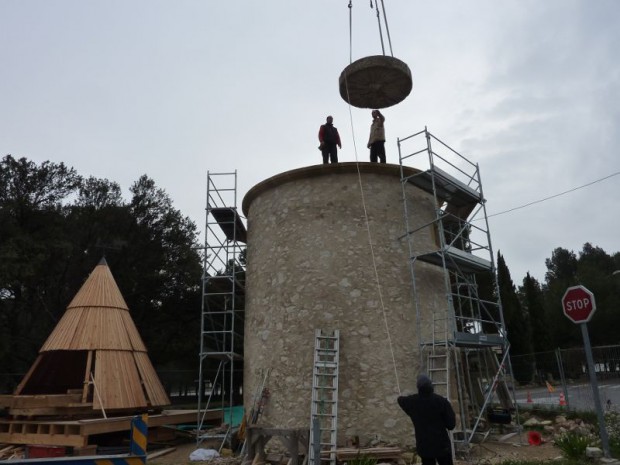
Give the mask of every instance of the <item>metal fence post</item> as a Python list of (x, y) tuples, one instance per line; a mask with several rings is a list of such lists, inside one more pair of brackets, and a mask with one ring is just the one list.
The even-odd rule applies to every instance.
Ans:
[(561, 353), (561, 349), (557, 347), (556, 352), (556, 359), (559, 373), (566, 404), (567, 409), (570, 409), (570, 400), (568, 394), (567, 386), (564, 371)]

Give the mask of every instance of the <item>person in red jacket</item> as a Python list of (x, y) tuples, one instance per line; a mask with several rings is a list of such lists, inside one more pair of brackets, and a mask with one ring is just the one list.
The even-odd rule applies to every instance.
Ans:
[(323, 159), (323, 164), (327, 164), (328, 162), (334, 163), (338, 163), (337, 148), (342, 148), (340, 137), (337, 128), (333, 126), (333, 116), (327, 116), (325, 124), (320, 126), (318, 137), (320, 142), (319, 149), (321, 150)]
[(448, 431), (454, 429), (456, 421), (454, 410), (447, 399), (433, 392), (433, 384), (429, 377), (424, 374), (420, 374), (417, 379), (418, 394), (397, 397), (397, 402), (402, 409), (412, 420), (415, 432), (417, 454), (422, 458), (422, 465), (453, 465), (452, 450), (451, 443)]

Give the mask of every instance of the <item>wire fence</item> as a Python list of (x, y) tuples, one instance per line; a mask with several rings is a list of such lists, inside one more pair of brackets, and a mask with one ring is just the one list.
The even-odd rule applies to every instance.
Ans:
[[(562, 407), (568, 410), (583, 411), (595, 411), (594, 398), (589, 376), (585, 352), (584, 348), (577, 348), (510, 356), (515, 379), (520, 382), (515, 384), (516, 398), (519, 407), (538, 407), (555, 408)], [(592, 347), (592, 351), (600, 399), (604, 410), (620, 411), (620, 345)], [(195, 370), (163, 370), (157, 372), (173, 404), (193, 403), (197, 400), (198, 377)], [(25, 374), (21, 373), (0, 373), (0, 395), (12, 394)]]
[[(575, 349), (557, 349), (553, 351), (511, 356), (511, 360), (515, 377), (520, 383), (516, 388), (516, 395), (519, 406), (546, 407), (552, 408), (563, 407), (569, 410), (582, 411), (595, 411), (594, 395), (589, 375), (585, 349), (576, 347)], [(620, 411), (620, 345), (592, 347), (592, 352), (600, 399), (603, 409)]]

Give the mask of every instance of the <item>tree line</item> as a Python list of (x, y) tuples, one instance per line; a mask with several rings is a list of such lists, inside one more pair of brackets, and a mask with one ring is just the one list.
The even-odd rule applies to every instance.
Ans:
[(7, 155), (0, 162), (0, 373), (25, 373), (35, 360), (38, 351), (61, 317), (70, 301), (104, 255), (130, 309), (132, 317), (158, 369), (196, 369), (199, 344), (202, 260), (197, 238), (197, 226), (175, 208), (169, 196), (144, 174), (130, 186), (130, 200), (124, 200), (120, 186), (109, 180), (82, 176), (62, 163), (44, 162), (40, 164)]
[[(196, 370), (198, 363), (201, 298), (202, 254), (196, 225), (173, 206), (172, 199), (145, 174), (131, 185), (129, 201), (124, 199), (119, 185), (109, 180), (82, 176), (62, 163), (44, 162), (40, 164), (7, 155), (0, 162), (0, 373), (24, 373), (33, 362), (39, 349), (65, 311), (67, 305), (101, 258), (105, 256), (157, 369)], [(497, 258), (499, 289), (512, 355), (520, 355), (547, 352), (559, 348), (579, 347), (583, 344), (579, 328), (562, 314), (561, 298), (568, 286), (583, 284), (595, 294), (597, 311), (589, 326), (592, 345), (619, 344), (620, 302), (620, 275), (612, 275), (620, 266), (620, 252), (611, 255), (587, 242), (579, 253), (557, 247), (546, 261), (547, 272), (543, 283), (527, 274), (519, 287), (515, 285), (501, 252)], [(531, 355), (531, 363), (514, 375), (521, 381), (526, 382), (535, 368), (535, 356)]]
[(527, 273), (520, 286), (515, 286), (502, 254), (498, 253), (497, 267), (499, 290), (508, 337), (511, 347), (511, 356), (519, 356), (520, 363), (513, 365), (515, 377), (521, 383), (530, 382), (538, 370), (548, 358), (548, 352), (561, 348), (583, 347), (583, 342), (580, 325), (573, 323), (563, 313), (561, 300), (568, 287), (582, 285), (589, 289), (595, 297), (597, 311), (588, 325), (589, 334), (592, 346), (615, 345), (620, 344), (620, 334), (617, 329), (620, 322), (620, 273), (613, 273), (620, 269), (620, 251), (610, 255), (601, 248), (586, 242), (578, 253), (557, 247), (545, 261), (547, 269), (543, 283), (538, 281)]

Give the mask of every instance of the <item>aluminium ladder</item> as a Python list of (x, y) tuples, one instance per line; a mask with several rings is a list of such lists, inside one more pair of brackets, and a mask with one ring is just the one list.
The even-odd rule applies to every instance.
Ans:
[[(448, 340), (450, 322), (447, 314), (443, 315), (441, 314), (433, 314), (432, 335), (432, 344), (429, 351), (427, 352), (426, 367), (428, 375), (432, 381), (435, 393), (444, 397), (450, 401), (451, 397), (450, 369), (451, 357), (450, 347)], [(453, 429), (448, 432), (450, 439), (452, 456), (455, 457), (455, 443), (456, 441), (453, 432)]]
[[(451, 399), (450, 370), (450, 353), (449, 336), (451, 331), (449, 310), (444, 309), (443, 312), (433, 312), (432, 335), (431, 344), (427, 352), (426, 367), (429, 378), (432, 380), (435, 392), (449, 400)], [(451, 302), (449, 302), (449, 309), (451, 306)]]
[[(317, 329), (315, 333), (315, 345), (312, 390), (310, 438), (309, 456), (311, 465), (320, 465), (322, 461), (328, 462), (332, 465), (336, 465), (337, 427), (338, 389), (339, 345), (339, 330), (328, 332)], [(329, 451), (329, 455), (321, 459), (321, 451)]]

